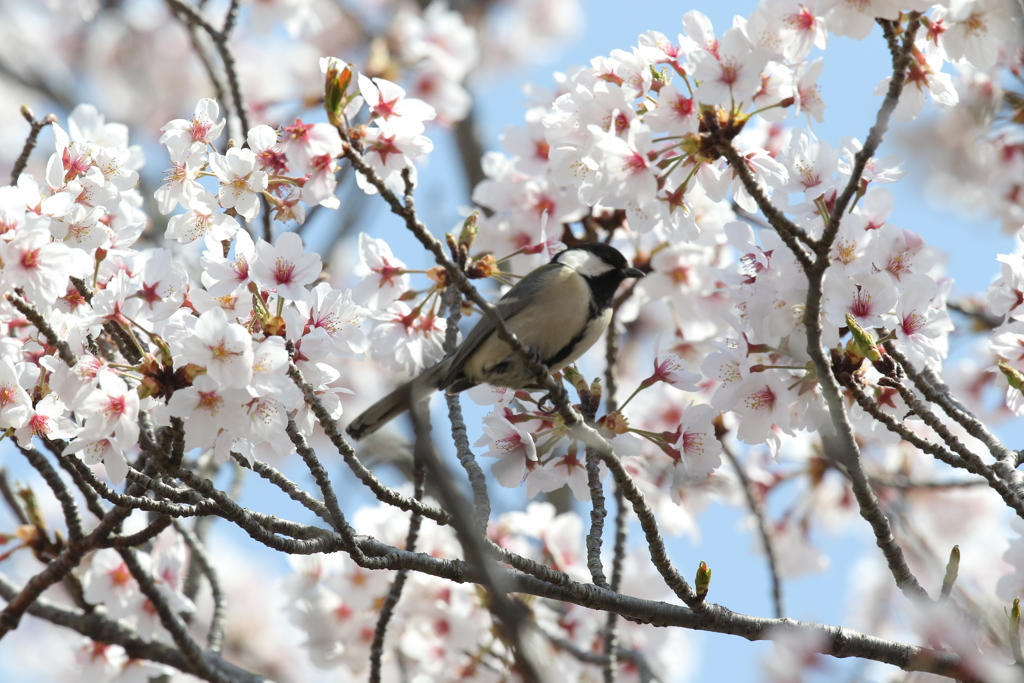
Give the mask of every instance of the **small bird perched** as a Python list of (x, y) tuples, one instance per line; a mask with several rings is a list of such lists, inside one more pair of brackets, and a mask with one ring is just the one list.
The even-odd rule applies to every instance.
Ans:
[[(611, 321), (613, 296), (624, 279), (642, 277), (645, 273), (631, 266), (617, 249), (603, 243), (588, 243), (569, 248), (555, 255), (551, 262), (532, 271), (512, 287), (494, 306), (511, 331), (524, 346), (534, 349), (552, 373), (570, 365), (598, 340)], [(457, 393), (482, 383), (517, 389), (537, 386), (536, 378), (525, 369), (522, 358), (497, 336), (493, 322), (485, 315), (451, 355), (374, 404), (355, 419), (346, 430), (353, 439), (358, 440), (372, 433), (434, 391), (445, 388), (448, 393)]]

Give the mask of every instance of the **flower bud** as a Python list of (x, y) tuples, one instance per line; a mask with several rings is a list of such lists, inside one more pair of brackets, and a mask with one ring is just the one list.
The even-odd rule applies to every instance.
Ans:
[(960, 550), (958, 545), (954, 545), (951, 551), (949, 559), (946, 568), (940, 592), (939, 601), (945, 601), (949, 596), (958, 575), (961, 556)]
[(704, 561), (700, 561), (695, 580), (697, 597), (701, 602), (705, 599), (708, 592), (711, 579), (711, 571)]
[(347, 91), (353, 76), (351, 66), (333, 57), (327, 57), (324, 63), (325, 75), (324, 106), (331, 124), (337, 127), (344, 125), (343, 113)]
[(1009, 365), (1005, 361), (1001, 360), (998, 363), (998, 367), (1009, 383), (1010, 387), (1020, 391), (1024, 390), (1024, 375), (1019, 371)]
[(464, 246), (468, 249), (471, 248), (474, 240), (479, 231), (477, 223), (479, 215), (479, 211), (475, 211), (465, 219), (458, 240), (459, 246)]
[(881, 354), (874, 335), (863, 328), (859, 324), (851, 314), (847, 313), (846, 318), (847, 325), (853, 337), (854, 349), (850, 349), (856, 351), (873, 362), (881, 360)]

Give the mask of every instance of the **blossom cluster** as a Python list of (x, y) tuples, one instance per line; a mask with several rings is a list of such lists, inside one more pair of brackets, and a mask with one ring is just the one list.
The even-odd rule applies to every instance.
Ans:
[[(482, 594), (472, 584), (457, 584), (424, 574), (411, 572), (387, 632), (388, 649), (382, 663), (382, 681), (404, 674), (423, 681), (501, 680), (501, 672), (513, 666), (512, 654), (496, 633), (495, 623)], [(282, 581), (290, 620), (306, 634), (305, 647), (316, 666), (334, 668), (355, 679), (365, 676), (379, 615), (379, 607), (393, 582), (394, 572), (363, 570), (347, 556), (336, 554), (292, 557), (293, 574)], [(574, 512), (558, 514), (550, 503), (530, 503), (524, 511), (507, 512), (491, 523), (488, 534), (496, 544), (583, 581), (589, 580), (581, 517)], [(605, 615), (586, 608), (537, 600), (530, 605), (531, 615), (539, 630), (550, 638), (536, 641), (546, 668), (559, 680), (582, 680), (598, 671), (597, 666), (584, 664), (556, 642), (590, 652), (601, 646)], [(676, 668), (680, 637), (672, 631), (629, 623), (619, 631), (620, 642), (627, 647), (647, 653), (655, 669)], [(362, 508), (354, 521), (357, 530), (400, 548), (404, 545), (409, 516), (388, 506)], [(448, 558), (461, 558), (461, 549), (451, 529), (427, 522), (420, 531), (416, 551)], [(667, 597), (653, 588), (653, 569), (632, 554), (625, 560), (623, 592), (653, 599)], [(635, 668), (623, 660), (618, 671), (623, 680), (634, 680)]]
[[(33, 436), (69, 439), (68, 453), (81, 453), (88, 463), (102, 462), (115, 485), (126, 477), (129, 458), (140, 438), (139, 412), (151, 413), (158, 425), (177, 417), (185, 422), (185, 448), (210, 449), (221, 462), (233, 451), (249, 459), (288, 453), (293, 448), (284, 432), (290, 416), (309, 435), (314, 421), (288, 372), (290, 344), (297, 367), (335, 416), (340, 414), (337, 359), (364, 354), (370, 342), (361, 326), (367, 312), (354, 301), (352, 292), (317, 281), (323, 267), (318, 254), (306, 253), (297, 234), (283, 232), (273, 243), (252, 240), (222, 208), (238, 215), (255, 215), (260, 196), (278, 199), (268, 167), (315, 165), (319, 144), (341, 144), (336, 130), (323, 124), (296, 125), (290, 138), (276, 148), (277, 134), (265, 126), (254, 128), (249, 138), (269, 142), (262, 147), (205, 153), (223, 127), (214, 102), (202, 101), (192, 121), (171, 121), (163, 133), (174, 167), (168, 182), (155, 193), (164, 210), (179, 204), (188, 210), (169, 219), (166, 237), (185, 242), (204, 236), (208, 248), (200, 259), (201, 273), (189, 272), (168, 249), (138, 250), (132, 247), (145, 223), (137, 218), (138, 193), (121, 180), (136, 181), (126, 166), (133, 153), (120, 126), (105, 123), (92, 107), (79, 107), (70, 115), (71, 136), (57, 132), (57, 149), (50, 159), (45, 187), (23, 174), (17, 187), (4, 188), (3, 276), (7, 287), (41, 312), (48, 325), (60, 335), (75, 362), (54, 353), (54, 342), (30, 327), (7, 301), (9, 330), (0, 367), (3, 390), (2, 425), (26, 446)], [(99, 352), (95, 341), (110, 324), (127, 334), (122, 364)], [(221, 187), (216, 197), (201, 187), (196, 175), (208, 164)], [(313, 184), (311, 172), (304, 179), (303, 198)], [(338, 150), (327, 154), (333, 166)], [(228, 253), (221, 242), (235, 244)]]
[[(728, 196), (744, 214), (759, 211), (750, 186), (712, 142), (716, 129), (734, 146), (753, 185), (812, 239), (820, 238), (837, 198), (848, 183), (861, 141), (846, 137), (835, 147), (806, 129), (781, 127), (788, 113), (822, 121), (825, 103), (816, 84), (824, 61), (812, 58), (813, 48), (824, 48), (829, 33), (864, 39), (877, 17), (896, 19), (896, 6), (765, 2), (748, 18), (737, 17), (725, 33), (717, 33), (708, 18), (696, 11), (686, 13), (678, 39), (647, 31), (631, 51), (617, 50), (559, 78), (556, 92), (533, 90), (535, 106), (527, 112), (525, 126), (506, 129), (503, 138), (506, 154), (488, 153), (483, 166), (488, 177), (474, 191), (474, 200), (493, 213), (483, 221), (478, 244), (499, 254), (514, 254), (524, 269), (538, 265), (561, 236), (551, 230), (579, 221), (612, 230), (613, 243), (651, 271), (637, 286), (620, 313), (622, 323), (638, 319), (671, 335), (687, 370), (704, 374), (685, 401), (704, 400), (715, 410), (699, 411), (700, 433), (712, 435), (711, 419), (723, 410), (736, 422), (738, 439), (748, 444), (767, 444), (777, 455), (783, 436), (818, 430), (828, 418), (808, 360), (802, 317), (807, 296), (807, 280), (790, 248), (771, 230), (756, 231), (722, 204)], [(850, 313), (862, 327), (890, 332), (914, 362), (938, 366), (947, 351), (951, 323), (943, 308), (947, 286), (936, 254), (918, 234), (887, 222), (894, 200), (883, 186), (904, 176), (900, 159), (892, 156), (868, 160), (852, 211), (844, 217), (825, 284), (823, 344), (839, 349)], [(936, 8), (919, 35), (895, 118), (914, 119), (929, 93), (940, 106), (957, 103), (950, 76), (940, 70), (945, 60), (968, 60), (981, 69), (993, 66), (994, 56), (965, 49), (962, 39), (973, 15)], [(535, 422), (511, 428), (517, 421), (504, 406), (489, 418), (493, 442), (520, 444), (529, 473), (506, 474), (507, 482), (531, 481), (558, 459), (537, 458)], [(676, 442), (690, 480), (715, 470), (717, 441), (709, 436), (695, 466)], [(686, 433), (684, 425), (658, 425), (658, 408), (628, 426), (633, 432)], [(974, 41), (1002, 9), (992, 9), (991, 21), (967, 32)], [(861, 427), (873, 431), (877, 423), (855, 409)], [(564, 477), (531, 488), (544, 491), (567, 481)], [(665, 438), (644, 436), (661, 450)]]

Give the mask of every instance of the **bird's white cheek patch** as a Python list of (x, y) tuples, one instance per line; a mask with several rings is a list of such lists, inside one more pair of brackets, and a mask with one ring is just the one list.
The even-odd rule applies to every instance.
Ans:
[(569, 250), (560, 255), (559, 262), (571, 268), (585, 277), (596, 277), (605, 274), (614, 268), (597, 255), (585, 250)]

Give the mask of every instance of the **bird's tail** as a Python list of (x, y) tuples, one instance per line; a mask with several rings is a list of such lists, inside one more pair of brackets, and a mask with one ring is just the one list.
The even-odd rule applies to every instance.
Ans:
[(362, 412), (346, 429), (347, 433), (357, 441), (375, 432), (391, 420), (408, 410), (417, 402), (427, 397), (439, 388), (442, 381), (447, 374), (450, 361), (444, 361), (428, 369), (415, 378), (399, 387)]

